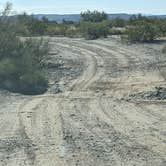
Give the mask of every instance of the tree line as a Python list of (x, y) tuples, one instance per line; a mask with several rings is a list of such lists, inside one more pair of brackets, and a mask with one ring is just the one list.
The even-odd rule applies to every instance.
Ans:
[(166, 36), (166, 19), (155, 18), (151, 18), (145, 17), (140, 14), (131, 16), (130, 20), (125, 20), (119, 17), (109, 21), (108, 16), (105, 12), (93, 11), (89, 11), (81, 12), (81, 20), (78, 22), (69, 21), (63, 20), (62, 24), (55, 21), (50, 21), (44, 17), (40, 20), (32, 16), (25, 14), (17, 16), (17, 24), (19, 24), (18, 34), (28, 36), (33, 35), (48, 35), (53, 36), (55, 35), (71, 37), (83, 37), (86, 39), (96, 39), (102, 37), (106, 37), (109, 35), (123, 35), (122, 38), (130, 42), (150, 42), (154, 40), (158, 37)]

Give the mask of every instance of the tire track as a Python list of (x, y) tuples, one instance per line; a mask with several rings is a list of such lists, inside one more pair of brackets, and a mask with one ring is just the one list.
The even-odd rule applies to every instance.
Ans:
[[(83, 89), (91, 82), (94, 76), (95, 78), (97, 67), (97, 61), (95, 58), (94, 53), (93, 56), (90, 56), (88, 55), (93, 53), (83, 50), (80, 51), (84, 51), (87, 53), (82, 52), (82, 54), (87, 56), (88, 62), (90, 59), (89, 69), (87, 73), (89, 74), (87, 75), (85, 74), (84, 78), (80, 81), (81, 80), (77, 80), (76, 84), (75, 82), (72, 88), (71, 86), (71, 91), (75, 90), (77, 91)], [(26, 127), (27, 127), (26, 124), (24, 124), (23, 116), (20, 114), (25, 111), (25, 108), (28, 104), (31, 104), (31, 102), (35, 102), (35, 100), (39, 100), (39, 103), (37, 102), (39, 104), (46, 98), (46, 100), (48, 96), (39, 96), (41, 97), (36, 97), (36, 99), (33, 99), (35, 98), (26, 101), (22, 104), (18, 110), (18, 114), (20, 125), (20, 132), (24, 140), (29, 141), (26, 143), (31, 144), (29, 143), (33, 144), (32, 140), (29, 137), (26, 131), (27, 130)], [(44, 130), (44, 138), (46, 135), (46, 141), (49, 141), (51, 136), (50, 137), (51, 132), (50, 127), (51, 125), (47, 124), (49, 123), (49, 120), (45, 111), (48, 106), (49, 105), (46, 105), (43, 110), (44, 110), (42, 114), (43, 118), (45, 118), (41, 121), (45, 123), (42, 125), (45, 129)], [(26, 148), (25, 150), (25, 154), (26, 152), (28, 159), (27, 157), (28, 162), (29, 160), (31, 161), (31, 165), (34, 165), (36, 159), (36, 155), (33, 149), (31, 148)], [(63, 98), (58, 102), (59, 105), (62, 101), (63, 103)], [(66, 97), (70, 95), (70, 93), (68, 93)], [(49, 96), (52, 97), (54, 96)], [(29, 146), (31, 147), (30, 144)], [(42, 101), (40, 101), (41, 99)], [(24, 111), (22, 111), (23, 109)]]
[[(109, 108), (112, 108), (112, 103), (111, 105), (107, 103), (105, 98), (104, 102), (105, 100), (104, 104), (101, 97), (100, 100), (100, 105), (102, 112), (111, 120), (109, 121), (113, 123), (117, 130), (126, 135), (126, 134), (136, 141), (136, 145), (138, 143), (143, 146), (146, 146), (154, 152), (158, 154), (162, 159), (163, 157), (163, 161), (166, 161), (165, 157), (166, 153), (162, 150), (166, 148), (164, 141), (165, 142), (166, 141), (164, 136), (161, 135), (160, 130), (159, 131), (155, 131), (154, 129), (153, 133), (150, 129), (155, 128), (157, 129), (159, 127), (156, 127), (155, 122), (159, 122), (161, 120), (150, 114), (153, 116), (149, 116), (148, 111), (146, 113), (146, 109), (142, 107), (137, 107), (137, 108), (131, 105), (128, 106), (131, 108), (126, 108), (127, 104), (126, 102), (124, 109), (124, 104), (120, 104), (114, 108), (113, 107), (114, 111), (108, 112)], [(127, 110), (131, 110), (133, 111), (126, 111), (124, 113), (125, 107), (126, 109)], [(145, 133), (143, 134), (145, 135), (140, 135), (141, 132)], [(114, 104), (117, 105), (116, 101)], [(155, 135), (152, 134), (156, 133), (155, 134)]]
[[(92, 42), (86, 42), (81, 40), (71, 39), (66, 42), (66, 38), (62, 39), (54, 38), (51, 42), (56, 46), (82, 56), (85, 60), (87, 67), (82, 75), (71, 82), (69, 87), (64, 93), (56, 95), (48, 94), (33, 97), (24, 101), (20, 106), (18, 110), (18, 116), (20, 125), (19, 132), (24, 143), (23, 147), (26, 155), (25, 163), (34, 166), (48, 165), (67, 166), (79, 165), (82, 166), (86, 165), (89, 166), (98, 164), (102, 166), (119, 165), (131, 165), (135, 164), (148, 166), (157, 165), (163, 166), (166, 161), (164, 149), (164, 131), (161, 135), (160, 128), (155, 123), (160, 122), (160, 115), (153, 113), (150, 109), (132, 104), (125, 101), (116, 100), (116, 91), (123, 93), (127, 85), (127, 76), (131, 76), (130, 66), (135, 66), (141, 64), (146, 66), (146, 62), (135, 53), (124, 48), (119, 48), (113, 44), (111, 48), (105, 44), (96, 44)], [(107, 93), (113, 97), (104, 96), (100, 93), (98, 94), (94, 91), (90, 91), (92, 87), (95, 88), (98, 83), (102, 81), (106, 73), (108, 77), (108, 81), (114, 81), (115, 86)], [(119, 72), (115, 78), (109, 75), (108, 72)], [(125, 77), (120, 76), (120, 72), (125, 73)], [(159, 129), (152, 133), (151, 128)], [(147, 72), (141, 69), (143, 75)], [(128, 91), (132, 91), (132, 87), (129, 87)], [(118, 87), (123, 89), (118, 91)], [(141, 135), (143, 131), (145, 135)], [(108, 69), (113, 71), (107, 71)]]

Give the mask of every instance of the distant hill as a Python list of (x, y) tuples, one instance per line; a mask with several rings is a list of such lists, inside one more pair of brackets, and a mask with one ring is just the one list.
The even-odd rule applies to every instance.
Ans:
[(70, 21), (78, 22), (81, 18), (79, 14), (67, 14), (63, 15), (53, 14), (35, 14), (37, 15), (32, 15), (36, 18), (41, 19), (43, 17), (47, 18), (48, 20), (53, 21), (62, 22), (63, 20)]
[[(33, 16), (39, 19), (43, 18), (41, 17), (45, 17), (47, 18), (51, 21), (53, 21), (62, 22), (63, 20), (63, 19), (67, 21), (71, 21), (78, 22), (81, 18), (80, 14), (67, 14), (63, 15), (51, 14), (37, 14)], [(115, 18), (119, 17), (123, 19), (127, 20), (133, 15), (129, 14), (122, 13), (120, 14), (109, 14), (108, 17), (110, 20), (116, 19)], [(162, 18), (166, 18), (166, 15), (151, 15), (146, 17), (148, 17), (155, 18), (153, 17)]]

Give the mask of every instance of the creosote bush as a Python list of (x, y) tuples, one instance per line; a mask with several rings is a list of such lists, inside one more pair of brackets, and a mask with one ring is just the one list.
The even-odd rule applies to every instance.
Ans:
[(153, 42), (158, 36), (159, 38), (159, 30), (157, 26), (155, 25), (153, 25), (148, 23), (144, 23), (142, 24), (130, 27), (128, 27), (126, 32), (127, 36), (127, 40), (132, 43), (137, 42)]
[(35, 40), (30, 38), (26, 39), (22, 39), (18, 37), (16, 32), (17, 26), (10, 21), (7, 16), (9, 7), (9, 3), (6, 7), (0, 20), (0, 76), (0, 88), (8, 90), (12, 92), (16, 92), (25, 94), (29, 95), (40, 94), (44, 93), (47, 90), (48, 86), (48, 82), (46, 77), (45, 76), (44, 68), (43, 66), (48, 54), (49, 46), (48, 48), (48, 43), (41, 39), (42, 40)]
[(9, 90), (13, 92), (17, 92), (25, 94), (40, 94), (46, 91), (48, 86), (48, 83), (46, 78), (45, 77), (43, 69), (43, 65), (47, 55), (47, 49), (45, 45), (41, 45), (41, 42), (37, 41), (32, 41), (32, 39), (27, 39), (26, 41), (22, 42), (18, 39), (14, 42), (9, 40), (11, 38), (9, 34), (6, 36), (6, 40), (8, 38), (9, 45), (11, 46), (9, 50), (4, 49), (1, 46), (2, 40), (0, 43), (1, 58), (0, 65), (0, 77), (1, 85), (0, 87)]
[(41, 94), (45, 92), (46, 91), (48, 86), (48, 82), (46, 78), (44, 77), (42, 72), (40, 71), (36, 71), (31, 73), (31, 72), (23, 74), (20, 78), (18, 83), (19, 87), (18, 89), (21, 93), (29, 95)]
[(105, 37), (103, 38), (107, 37), (107, 36), (109, 32), (109, 30), (107, 26), (104, 22), (98, 23), (85, 22), (81, 24), (82, 33), (83, 37), (88, 40), (93, 40), (101, 37)]
[(163, 51), (161, 52), (166, 54), (166, 45), (165, 45), (162, 50)]

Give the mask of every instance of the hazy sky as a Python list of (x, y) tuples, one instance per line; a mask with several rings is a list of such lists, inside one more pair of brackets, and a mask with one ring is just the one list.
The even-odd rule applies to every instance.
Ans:
[[(98, 10), (103, 10), (107, 12), (108, 13), (134, 13), (155, 14), (166, 14), (166, 0), (8, 0), (9, 1), (13, 3), (13, 7), (17, 12), (21, 12), (25, 11), (29, 13), (47, 13), (60, 14), (79, 13), (88, 9), (93, 10), (97, 9)], [(2, 8), (2, 6), (7, 0), (0, 0), (0, 5)]]

